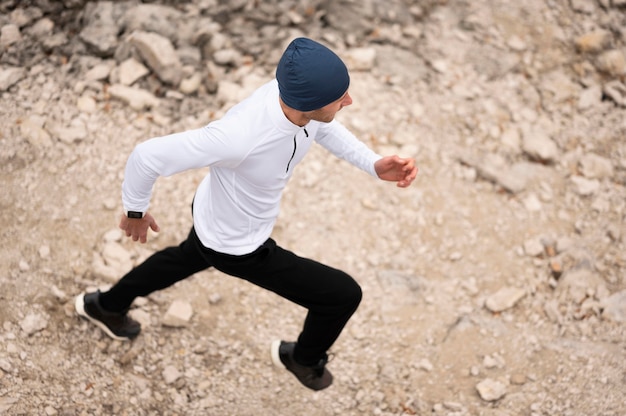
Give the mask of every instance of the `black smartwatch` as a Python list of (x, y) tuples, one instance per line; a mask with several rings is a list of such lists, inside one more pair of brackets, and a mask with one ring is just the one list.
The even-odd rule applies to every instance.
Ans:
[(144, 217), (144, 213), (143, 212), (133, 211), (127, 211), (126, 216), (131, 219), (140, 219)]

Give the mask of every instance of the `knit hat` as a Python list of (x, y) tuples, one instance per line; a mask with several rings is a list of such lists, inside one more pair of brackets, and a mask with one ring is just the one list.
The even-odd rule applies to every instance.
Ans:
[(328, 48), (319, 43), (307, 38), (296, 38), (289, 45), (283, 54), (278, 64), (276, 72), (276, 78), (278, 82), (280, 97), (287, 106), (300, 111), (310, 111), (319, 109), (341, 98), (348, 89), (350, 80), (347, 68), (340, 58)]

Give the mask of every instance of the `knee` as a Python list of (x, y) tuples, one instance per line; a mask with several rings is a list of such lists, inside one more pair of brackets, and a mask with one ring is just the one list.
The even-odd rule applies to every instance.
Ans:
[(361, 287), (354, 279), (347, 275), (346, 285), (344, 285), (343, 296), (346, 305), (348, 305), (355, 309), (357, 308), (361, 301), (363, 296)]

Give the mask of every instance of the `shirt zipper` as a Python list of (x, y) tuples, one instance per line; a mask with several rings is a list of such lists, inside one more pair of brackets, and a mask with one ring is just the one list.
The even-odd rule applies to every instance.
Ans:
[[(297, 147), (297, 141), (296, 139), (297, 133), (296, 133), (293, 138), (293, 151), (291, 156), (288, 162), (286, 169), (286, 173), (288, 173), (290, 165), (296, 153)], [(307, 130), (304, 127), (304, 132), (307, 138), (309, 137)]]

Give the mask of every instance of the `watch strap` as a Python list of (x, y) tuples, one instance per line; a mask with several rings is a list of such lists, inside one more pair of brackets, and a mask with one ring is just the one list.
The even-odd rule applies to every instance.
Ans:
[(127, 211), (126, 215), (128, 218), (135, 219), (140, 219), (144, 217), (144, 213), (143, 212), (135, 211)]

